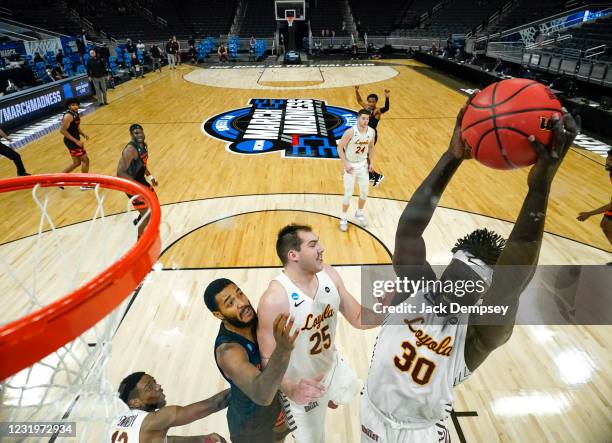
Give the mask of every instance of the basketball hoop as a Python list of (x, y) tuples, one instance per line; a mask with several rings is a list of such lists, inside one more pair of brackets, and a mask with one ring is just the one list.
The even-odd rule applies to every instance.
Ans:
[[(60, 187), (79, 187), (85, 185), (116, 190), (133, 195), (142, 195), (151, 211), (150, 221), (141, 238), (123, 257), (92, 279), (58, 300), (7, 324), (0, 326), (0, 381), (27, 367), (74, 339), (109, 313), (139, 284), (150, 271), (160, 253), (159, 227), (161, 215), (159, 204), (152, 192), (136, 182), (115, 177), (85, 174), (51, 174), (16, 178), (0, 181), (0, 193), (4, 193), (27, 189), (32, 189), (34, 195), (38, 188)], [(45, 209), (42, 218), (49, 217)]]
[(287, 17), (288, 27), (292, 27), (293, 23), (295, 19), (295, 17)]
[[(0, 245), (0, 291), (3, 295), (5, 308), (0, 315), (0, 418), (9, 421), (78, 422), (78, 442), (99, 441), (113, 417), (125, 411), (126, 405), (118, 398), (116, 388), (106, 380), (106, 367), (111, 354), (112, 340), (129, 303), (128, 297), (150, 272), (160, 253), (159, 231), (161, 210), (154, 193), (136, 182), (116, 177), (85, 174), (49, 174), (0, 180), (0, 203), (8, 197), (10, 205), (16, 196), (6, 194), (30, 191), (34, 205), (25, 195), (18, 195), (21, 213), (12, 215), (25, 219), (40, 216), (37, 233)], [(64, 220), (74, 206), (78, 211), (75, 216), (93, 211), (92, 219), (60, 226), (53, 218)], [(145, 202), (148, 212), (138, 221), (132, 203), (137, 198)], [(136, 241), (139, 225), (147, 221), (147, 226)], [(78, 191), (83, 185), (94, 188), (86, 192)], [(105, 216), (106, 212), (118, 210), (112, 217)]]

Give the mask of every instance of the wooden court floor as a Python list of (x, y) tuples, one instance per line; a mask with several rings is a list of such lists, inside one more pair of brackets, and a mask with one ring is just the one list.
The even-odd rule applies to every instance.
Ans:
[[(151, 74), (118, 87), (109, 94), (110, 104), (82, 118), (82, 128), (92, 139), (85, 145), (91, 159), (91, 173), (114, 174), (123, 145), (129, 140), (128, 126), (136, 122), (143, 125), (150, 149), (149, 165), (160, 184), (157, 190), (164, 216), (162, 270), (153, 273), (137, 296), (115, 337), (107, 376), (114, 385), (126, 374), (140, 369), (152, 373), (163, 386), (169, 402), (182, 404), (210, 396), (225, 386), (213, 361), (212, 346), (219, 323), (206, 311), (200, 296), (208, 282), (222, 275), (231, 278), (241, 285), (254, 305), (279, 267), (273, 248), (276, 230), (293, 221), (311, 224), (323, 240), (326, 262), (337, 265), (350, 291), (360, 299), (360, 264), (389, 264), (397, 221), (406, 201), (447, 147), (456, 113), (466, 97), (458, 89), (469, 86), (439, 74), (414, 61), (400, 61), (393, 65), (398, 75), (369, 85), (367, 67), (352, 76), (344, 87), (309, 89), (231, 90), (191, 83), (184, 78), (193, 68), (185, 66), (177, 70)], [(498, 351), (464, 384), (456, 389), (457, 426), (451, 426), (454, 441), (481, 442), (608, 442), (612, 433), (611, 387), (611, 326), (519, 326), (508, 343)], [(377, 167), (386, 177), (381, 187), (372, 189), (366, 210), (371, 224), (366, 230), (353, 225), (346, 235), (337, 229), (342, 189), (339, 161), (283, 158), (277, 153), (245, 156), (229, 152), (223, 142), (208, 137), (200, 126), (211, 115), (246, 106), (250, 98), (313, 98), (326, 100), (328, 104), (358, 110), (352, 85), (359, 83), (363, 97), (372, 91), (383, 97), (383, 89), (391, 89), (391, 106), (380, 122)], [(609, 178), (603, 167), (604, 160), (577, 148), (570, 151), (555, 180), (551, 194), (541, 264), (602, 264), (612, 260), (609, 247), (594, 217), (583, 224), (574, 220), (578, 212), (603, 205), (610, 197)], [(446, 190), (426, 237), (430, 262), (438, 264), (448, 263), (453, 240), (477, 227), (488, 227), (508, 235), (526, 192), (527, 170), (493, 171), (472, 161), (463, 164)], [(26, 194), (0, 195), (0, 252), (18, 255), (38, 226), (37, 211)], [(58, 132), (30, 144), (19, 151), (30, 173), (58, 172), (71, 162)], [(338, 333), (338, 348), (362, 379), (366, 377), (376, 331), (355, 331), (342, 319)], [(57, 192), (51, 212), (55, 220), (75, 239), (91, 214), (91, 202), (79, 192)], [(329, 412), (326, 428), (329, 442), (359, 442), (358, 398), (350, 406)], [(224, 412), (175, 431), (176, 436), (215, 431), (228, 436)], [(111, 194), (105, 207), (108, 215), (125, 211), (125, 197)], [(14, 175), (13, 163), (1, 158), (0, 178)]]

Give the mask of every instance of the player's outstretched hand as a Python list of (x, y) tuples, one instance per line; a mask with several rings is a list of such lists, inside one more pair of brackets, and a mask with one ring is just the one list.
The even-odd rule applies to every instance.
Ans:
[(299, 333), (299, 329), (295, 329), (295, 333), (291, 334), (295, 319), (293, 317), (289, 318), (288, 314), (280, 313), (275, 319), (273, 325), (273, 335), (276, 342), (276, 346), (278, 349), (289, 353), (293, 350), (295, 342)]
[(476, 94), (481, 91), (477, 90), (471, 94), (466, 102), (460, 110), (456, 118), (456, 122), (450, 142), (448, 150), (452, 153), (455, 158), (460, 159), (471, 159), (471, 149), (467, 142), (462, 138), (461, 127), (463, 117), (467, 109), (469, 104)]
[(352, 165), (348, 162), (344, 162), (344, 170), (345, 170), (347, 174), (351, 174), (353, 170), (353, 169)]
[(359, 89), (359, 85), (355, 85), (355, 90), (358, 91)]
[(153, 178), (152, 177), (151, 182), (154, 187), (157, 187), (159, 183), (155, 178)]
[(553, 124), (552, 128), (553, 138), (552, 147), (548, 148), (540, 142), (532, 135), (528, 138), (531, 144), (538, 157), (537, 164), (529, 171), (528, 184), (532, 185), (538, 180), (544, 179), (551, 181), (572, 144), (579, 131), (580, 123), (580, 116), (576, 121), (568, 111), (563, 107), (563, 113), (562, 117), (555, 113), (552, 118)]
[(227, 443), (225, 439), (223, 437), (216, 433), (212, 433), (204, 436), (204, 443)]
[(303, 404), (307, 404), (316, 400), (325, 394), (325, 387), (321, 382), (324, 376), (323, 374), (322, 374), (313, 379), (307, 378), (301, 379), (294, 387), (291, 398), (294, 402), (301, 405)]
[(385, 97), (389, 97), (390, 95), (390, 90), (386, 89), (384, 91)]
[(577, 220), (583, 222), (581, 221), (585, 221), (593, 214), (591, 214), (588, 212), (582, 212), (577, 216)]

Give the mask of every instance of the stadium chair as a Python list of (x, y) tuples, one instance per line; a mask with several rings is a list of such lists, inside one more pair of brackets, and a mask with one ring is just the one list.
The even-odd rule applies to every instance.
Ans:
[(81, 64), (80, 63), (77, 67), (76, 72), (79, 74), (85, 74), (87, 72), (85, 66)]
[(593, 64), (590, 62), (585, 61), (581, 61), (578, 71), (576, 75), (576, 78), (581, 80), (585, 80), (585, 81), (590, 77)]

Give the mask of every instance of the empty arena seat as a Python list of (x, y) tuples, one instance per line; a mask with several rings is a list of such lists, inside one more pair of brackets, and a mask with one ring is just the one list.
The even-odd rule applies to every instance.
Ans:
[(547, 54), (543, 54), (541, 57), (539, 64), (539, 67), (543, 69), (547, 69), (550, 63), (551, 59), (551, 55)]
[(606, 66), (608, 65), (601, 63), (595, 63), (593, 66), (591, 73), (590, 79), (599, 81), (603, 80), (606, 70)]
[(568, 59), (562, 59), (559, 71), (568, 76), (574, 76), (576, 71), (577, 61), (578, 60)]
[(585, 61), (581, 61), (576, 77), (580, 79), (585, 80), (589, 78), (593, 64), (590, 62)]
[(548, 69), (549, 72), (558, 72), (561, 62), (561, 57), (559, 56), (552, 56)]

